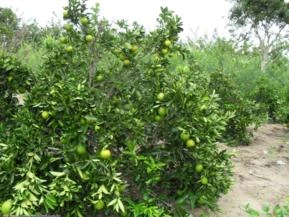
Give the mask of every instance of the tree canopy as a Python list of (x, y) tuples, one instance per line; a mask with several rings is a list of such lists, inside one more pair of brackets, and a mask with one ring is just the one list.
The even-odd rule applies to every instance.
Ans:
[(2, 39), (4, 35), (5, 37), (10, 38), (13, 36), (13, 32), (17, 29), (18, 25), (19, 24), (18, 19), (16, 15), (11, 9), (7, 8), (1, 8), (0, 6), (0, 35)]
[(281, 25), (285, 25), (289, 23), (289, 3), (285, 3), (285, 0), (232, 0), (234, 5), (230, 12), (230, 19), (234, 21), (238, 24), (242, 26), (248, 24), (249, 21), (253, 26), (257, 26), (261, 23), (272, 23)]
[(245, 40), (249, 40), (249, 37), (254, 40), (256, 37), (259, 43), (258, 48), (260, 52), (261, 62), (260, 66), (262, 71), (264, 72), (269, 61), (271, 56), (272, 51), (277, 50), (281, 51), (278, 53), (282, 54), (282, 48), (287, 47), (283, 45), (286, 43), (286, 38), (288, 38), (288, 32), (285, 31), (288, 30), (289, 18), (289, 3), (287, 3), (283, 0), (231, 0), (233, 6), (229, 13), (229, 17), (235, 27), (235, 32), (239, 31), (239, 35)]

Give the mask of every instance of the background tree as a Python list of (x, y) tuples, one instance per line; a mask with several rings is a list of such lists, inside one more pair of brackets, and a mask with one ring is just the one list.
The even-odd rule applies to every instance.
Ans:
[(5, 44), (4, 45), (12, 38), (15, 31), (18, 27), (19, 23), (19, 21), (16, 15), (11, 9), (7, 8), (1, 8), (0, 6), (0, 40), (1, 44)]
[(284, 0), (232, 0), (233, 6), (230, 12), (229, 17), (233, 24), (235, 28), (242, 32), (238, 34), (238, 31), (235, 31), (242, 39), (248, 40), (248, 37), (256, 38), (258, 42), (258, 49), (260, 53), (261, 62), (260, 66), (262, 71), (264, 72), (271, 57), (271, 53), (274, 49), (276, 52), (276, 47), (283, 47), (283, 43), (288, 39), (289, 7), (289, 3), (285, 3)]

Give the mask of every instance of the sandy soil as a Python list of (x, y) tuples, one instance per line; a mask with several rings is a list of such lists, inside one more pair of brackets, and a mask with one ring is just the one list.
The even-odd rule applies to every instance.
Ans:
[[(275, 204), (284, 202), (285, 198), (289, 196), (289, 132), (287, 128), (281, 125), (273, 124), (268, 124), (259, 128), (257, 132), (255, 132), (253, 142), (248, 146), (242, 146), (233, 148), (229, 148), (229, 150), (235, 152), (236, 156), (234, 159), (234, 181), (235, 183), (230, 192), (222, 197), (219, 202), (220, 210), (218, 213), (211, 213), (207, 216), (214, 217), (247, 217), (244, 207), (248, 203), (255, 209), (261, 210), (262, 206), (266, 204)], [(200, 211), (196, 211), (196, 213), (192, 216), (196, 217), (200, 216)]]

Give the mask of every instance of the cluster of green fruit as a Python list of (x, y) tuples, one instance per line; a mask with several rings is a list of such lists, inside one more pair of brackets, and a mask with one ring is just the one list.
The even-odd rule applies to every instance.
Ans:
[(196, 145), (194, 140), (190, 138), (190, 134), (188, 132), (184, 131), (185, 132), (182, 132), (180, 136), (181, 140), (185, 142), (188, 149), (189, 148), (195, 147), (195, 145)]
[[(99, 154), (100, 158), (104, 160), (107, 160), (111, 158), (111, 154), (112, 155), (110, 150), (108, 149), (102, 149)], [(81, 144), (80, 146), (79, 144), (76, 148), (76, 152), (79, 156), (83, 156), (87, 154), (87, 150), (85, 145)]]
[[(69, 41), (67, 37), (63, 36), (61, 36), (59, 40), (62, 44), (66, 44), (65, 51), (68, 53), (72, 53), (73, 51), (73, 46), (66, 43)], [(87, 28), (89, 24), (89, 19), (86, 17), (84, 16), (79, 19), (80, 26)], [(69, 23), (67, 23), (62, 27), (68, 32), (72, 32), (73, 30), (73, 24)], [(86, 34), (84, 38), (87, 43), (92, 43), (94, 39), (94, 36), (90, 34)], [(63, 17), (67, 19), (69, 16), (68, 10), (64, 10), (63, 15)]]
[[(80, 19), (80, 23), (83, 27), (87, 27), (89, 24), (89, 20), (88, 18), (84, 16), (85, 17), (81, 17)], [(93, 42), (94, 38), (91, 34), (87, 34), (85, 37), (85, 41), (88, 43), (89, 43)]]
[[(196, 146), (196, 142), (192, 139), (189, 133), (185, 131), (183, 131), (180, 135), (181, 140), (184, 142), (185, 142), (187, 148), (192, 148)], [(158, 109), (157, 114), (155, 117), (155, 121), (159, 122), (160, 121), (166, 116), (168, 112), (166, 107), (162, 106), (161, 105)], [(165, 94), (162, 92), (161, 92), (157, 94), (157, 98), (156, 96), (158, 102), (163, 102), (165, 99)], [(203, 170), (203, 166), (202, 164), (198, 164), (195, 166), (195, 170), (197, 173), (201, 173)], [(208, 184), (208, 180), (206, 177), (202, 176), (200, 180), (200, 181), (203, 185), (207, 185)]]
[(131, 64), (132, 58), (137, 54), (138, 50), (138, 46), (134, 44), (131, 44), (127, 42), (123, 45), (125, 46), (120, 49), (118, 48), (113, 51), (114, 54), (122, 61), (124, 66), (130, 66)]
[(163, 46), (160, 51), (161, 54), (164, 55), (168, 54), (170, 47), (171, 49), (172, 43), (169, 39), (167, 39), (163, 42)]
[[(108, 149), (102, 149), (99, 154), (100, 158), (104, 160), (107, 160), (111, 158), (111, 154), (112, 155), (110, 150)], [(85, 145), (81, 144), (77, 146), (75, 150), (78, 155), (81, 156), (85, 156), (87, 153), (87, 149)], [(44, 120), (48, 120), (51, 116), (51, 113), (47, 111), (42, 111), (41, 116)], [(95, 131), (98, 131), (99, 127), (97, 124), (95, 127)]]
[[(180, 139), (184, 142), (185, 142), (187, 148), (192, 148), (196, 146), (196, 144), (194, 140), (190, 138), (190, 134), (188, 132), (184, 131), (180, 134)], [(197, 165), (196, 163), (195, 170), (197, 173), (201, 173), (203, 170), (204, 169), (202, 164), (198, 163)], [(206, 185), (208, 184), (208, 180), (207, 177), (203, 176), (202, 176), (200, 180), (201, 184)]]
[[(168, 111), (166, 107), (162, 106), (161, 106), (159, 107), (158, 108), (157, 113), (155, 117), (155, 121), (159, 122), (159, 121), (163, 120), (163, 119), (168, 113)], [(156, 96), (158, 102), (163, 102), (165, 99), (165, 94), (162, 92), (161, 92), (157, 94), (157, 98)]]

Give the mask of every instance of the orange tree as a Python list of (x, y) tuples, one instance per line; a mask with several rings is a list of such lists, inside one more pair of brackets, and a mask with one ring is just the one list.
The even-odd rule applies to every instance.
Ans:
[(24, 106), (15, 115), (16, 124), (10, 136), (2, 138), (0, 147), (1, 189), (0, 197), (4, 214), (10, 213), (14, 215), (30, 215), (39, 213), (60, 214), (64, 216), (188, 216), (190, 209), (196, 206), (208, 206), (214, 209), (218, 197), (229, 190), (232, 174), (230, 156), (226, 151), (217, 149), (216, 142), (232, 114), (220, 111), (217, 97), (197, 82), (205, 79), (192, 67), (186, 67), (186, 73), (177, 66), (172, 65), (171, 58), (181, 55), (186, 57), (186, 51), (178, 42), (178, 33), (182, 30), (180, 18), (166, 8), (162, 8), (157, 29), (149, 33), (136, 23), (131, 28), (123, 21), (118, 22), (117, 28), (113, 28), (106, 20), (99, 19), (97, 6), (89, 13), (84, 3), (75, 0), (71, 0), (63, 15), (66, 21), (61, 38), (47, 41), (45, 62), (35, 84), (27, 96)]
[(264, 111), (268, 117), (268, 119), (274, 123), (278, 122), (282, 122), (287, 119), (286, 118), (286, 112), (281, 111), (285, 108), (288, 112), (288, 104), (286, 104), (286, 99), (284, 92), (286, 92), (285, 88), (281, 87), (281, 85), (274, 81), (267, 75), (262, 75), (258, 81), (256, 82), (256, 86), (253, 90), (251, 94), (251, 97), (257, 102), (261, 105)]
[(252, 100), (252, 97), (248, 96), (239, 89), (233, 79), (229, 76), (221, 72), (215, 72), (210, 74), (210, 81), (208, 86), (211, 91), (215, 91), (221, 99), (220, 103), (221, 107), (224, 112), (232, 112), (233, 116), (228, 122), (222, 139), (227, 143), (233, 145), (248, 145), (250, 142), (252, 136), (252, 132), (249, 132), (247, 128), (252, 124), (256, 129), (262, 121), (266, 119), (265, 111), (261, 105), (254, 100)]

